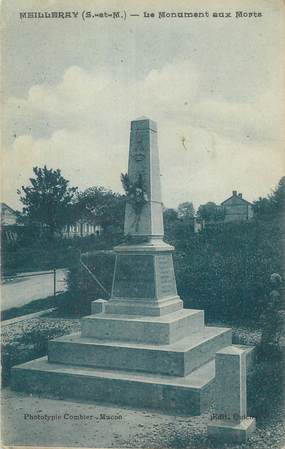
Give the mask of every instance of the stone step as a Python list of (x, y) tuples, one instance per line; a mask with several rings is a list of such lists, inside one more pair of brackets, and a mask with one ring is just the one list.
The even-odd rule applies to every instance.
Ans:
[(116, 340), (132, 342), (139, 342), (149, 344), (169, 344), (179, 340), (185, 337), (190, 333), (194, 333), (200, 330), (204, 327), (204, 311), (193, 309), (184, 309), (167, 315), (159, 316), (139, 316), (115, 315), (102, 313), (92, 315), (82, 318), (81, 323), (81, 328), (82, 336), (105, 340)]
[(210, 360), (214, 358), (215, 352), (231, 344), (231, 330), (225, 328), (205, 327), (202, 331), (192, 334), (185, 338), (169, 345), (155, 345), (136, 343), (130, 343), (115, 341), (104, 341), (91, 338), (80, 337), (80, 334), (65, 336), (49, 341), (48, 357), (50, 362), (55, 363), (60, 363), (84, 366), (91, 366), (99, 368), (137, 371), (140, 372), (157, 373), (173, 376), (185, 376)]
[(168, 413), (198, 415), (208, 409), (213, 397), (213, 388), (215, 371), (213, 360), (185, 377), (174, 377), (150, 374), (140, 374), (136, 372), (128, 372), (112, 370), (102, 370), (91, 368), (80, 368), (76, 366), (51, 363), (47, 362), (47, 357), (43, 357), (12, 368), (12, 389), (52, 397), (58, 397), (66, 399), (73, 399), (90, 401), (142, 408), (156, 409)]
[(132, 315), (157, 316), (165, 315), (183, 309), (183, 301), (177, 296), (165, 299), (148, 301), (139, 299), (135, 300), (117, 299), (111, 299), (107, 301), (105, 307), (106, 314)]

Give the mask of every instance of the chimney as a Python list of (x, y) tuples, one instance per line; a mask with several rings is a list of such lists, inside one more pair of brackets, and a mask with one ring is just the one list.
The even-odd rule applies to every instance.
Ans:
[(242, 193), (239, 193), (238, 196), (240, 198), (242, 198)]
[(235, 190), (233, 190), (232, 194), (234, 195), (232, 196), (237, 196), (237, 191)]

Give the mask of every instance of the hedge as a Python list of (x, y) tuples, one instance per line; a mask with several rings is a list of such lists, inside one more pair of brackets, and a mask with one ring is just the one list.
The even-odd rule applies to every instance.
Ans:
[[(175, 233), (167, 236), (168, 241), (176, 246), (174, 261), (178, 293), (184, 301), (185, 308), (200, 308), (205, 310), (207, 320), (221, 320), (234, 323), (246, 322), (258, 326), (259, 318), (268, 294), (270, 274), (274, 272), (282, 273), (282, 244), (284, 240), (281, 221), (275, 220), (270, 220), (265, 222), (257, 221), (233, 224), (227, 224), (206, 230), (198, 234), (188, 231), (181, 225)], [(82, 267), (77, 266), (71, 270), (69, 278), (69, 286), (75, 308), (90, 311), (90, 301), (99, 298), (108, 298), (106, 294)], [(83, 259), (109, 292), (111, 291), (114, 262), (114, 253), (88, 254)]]

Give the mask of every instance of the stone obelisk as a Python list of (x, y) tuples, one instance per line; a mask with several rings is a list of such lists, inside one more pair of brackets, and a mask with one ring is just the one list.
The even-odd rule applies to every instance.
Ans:
[(155, 238), (162, 239), (164, 234), (163, 228), (162, 209), (161, 195), (160, 176), (159, 159), (157, 137), (157, 127), (156, 123), (145, 118), (131, 122), (130, 144), (129, 149), (128, 175), (131, 184), (134, 185), (141, 179), (145, 194), (145, 202), (138, 220), (133, 206), (130, 200), (127, 200), (125, 216), (125, 223), (124, 230), (125, 234), (131, 237), (143, 237), (150, 240)]
[[(161, 315), (179, 310), (184, 306), (177, 294), (172, 255), (174, 248), (163, 241), (164, 232), (163, 227), (159, 159), (157, 139), (157, 126), (155, 122), (143, 117), (131, 122), (128, 170), (128, 180), (131, 187), (130, 192), (127, 196), (124, 229), (127, 243), (114, 248), (116, 255), (116, 259), (111, 299), (106, 308), (107, 313), (137, 314), (152, 315)], [(142, 204), (136, 205), (136, 194), (141, 198)]]

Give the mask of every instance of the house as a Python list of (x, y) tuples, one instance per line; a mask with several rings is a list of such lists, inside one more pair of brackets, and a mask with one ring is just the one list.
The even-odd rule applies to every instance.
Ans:
[[(17, 222), (18, 213), (5, 203), (0, 203), (1, 225), (2, 235), (5, 239), (9, 241), (13, 241), (17, 240), (19, 228), (25, 226), (22, 224)], [(75, 223), (64, 226), (61, 233), (62, 237), (66, 238), (81, 237), (85, 237), (91, 235), (100, 236), (103, 230), (103, 228), (99, 225), (95, 223), (82, 219)]]
[(253, 211), (252, 204), (246, 200), (242, 197), (242, 193), (238, 193), (234, 190), (231, 197), (223, 201), (221, 204), (224, 210), (224, 222), (243, 221), (251, 220), (253, 217)]
[(5, 203), (0, 203), (1, 222), (1, 226), (7, 226), (16, 225), (17, 221), (17, 216), (16, 211), (15, 211), (9, 206)]
[(6, 204), (1, 202), (0, 205), (1, 225), (1, 229), (2, 235), (5, 239), (9, 241), (13, 241), (17, 240), (17, 230), (18, 226), (22, 226), (17, 223), (17, 215), (16, 211)]
[(84, 220), (80, 220), (76, 222), (77, 223), (67, 225), (63, 227), (62, 233), (62, 237), (66, 238), (83, 237), (93, 235), (97, 236), (101, 235), (102, 231), (103, 230), (101, 226)]
[(243, 198), (242, 194), (235, 190), (232, 192), (232, 196), (222, 202), (221, 205), (215, 205), (215, 203), (207, 203), (206, 205), (202, 205), (201, 208), (209, 208), (205, 216), (198, 215), (194, 217), (194, 232), (199, 232), (208, 227), (215, 226), (226, 223), (235, 222), (248, 221), (252, 219), (254, 214), (252, 204)]

